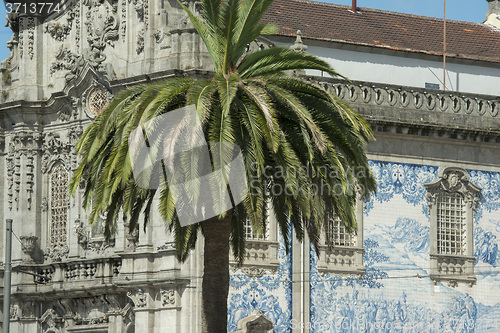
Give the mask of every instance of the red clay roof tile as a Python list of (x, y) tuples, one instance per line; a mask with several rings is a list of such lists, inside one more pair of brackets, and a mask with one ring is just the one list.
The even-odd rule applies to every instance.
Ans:
[[(345, 6), (305, 0), (276, 0), (265, 15), (264, 20), (279, 27), (278, 35), (289, 36), (294, 36), (297, 29), (301, 30), (303, 38), (313, 39), (385, 48), (404, 51), (438, 55), (442, 55), (443, 47), (443, 19), (434, 18), (365, 8), (360, 8), (360, 12), (353, 13), (350, 6)], [(496, 62), (500, 62), (500, 30), (486, 25), (468, 22), (447, 21), (447, 55), (459, 58)]]

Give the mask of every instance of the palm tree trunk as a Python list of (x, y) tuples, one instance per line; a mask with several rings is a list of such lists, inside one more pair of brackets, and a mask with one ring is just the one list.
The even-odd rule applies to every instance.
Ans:
[(204, 250), (204, 270), (202, 286), (202, 333), (218, 333), (227, 332), (227, 302), (229, 287), (229, 260), (231, 221), (231, 211), (228, 211), (225, 217), (221, 221), (217, 217), (205, 221), (203, 227), (205, 239)]

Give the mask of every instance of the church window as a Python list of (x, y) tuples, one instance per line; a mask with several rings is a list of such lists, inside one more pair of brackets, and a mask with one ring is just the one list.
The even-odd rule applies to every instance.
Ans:
[(69, 176), (68, 172), (63, 165), (59, 164), (54, 168), (50, 175), (50, 224), (49, 243), (50, 247), (63, 246), (67, 244), (67, 234), (68, 212), (69, 199), (68, 190), (68, 184)]
[(448, 167), (439, 169), (437, 180), (423, 185), (427, 190), (427, 197), (429, 206), (430, 226), (430, 277), (433, 282), (447, 282), (451, 286), (455, 286), (462, 282), (472, 285), (475, 283), (474, 268), (475, 261), (474, 252), (474, 238), (473, 227), (474, 213), (479, 200), (478, 196), (481, 189), (469, 181), (469, 175), (465, 169), (454, 167)]

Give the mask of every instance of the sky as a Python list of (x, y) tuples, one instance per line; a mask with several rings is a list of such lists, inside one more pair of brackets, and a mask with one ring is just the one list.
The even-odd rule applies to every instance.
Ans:
[[(444, 0), (358, 0), (358, 7), (363, 7), (374, 8), (418, 15), (422, 15), (443, 18), (443, 6)], [(487, 0), (447, 0), (447, 19), (482, 23), (485, 19), (485, 15), (487, 11)], [(6, 46), (7, 41), (11, 38), (12, 34), (9, 28), (4, 27), (5, 23), (5, 17), (6, 13), (5, 6), (0, 6), (0, 60), (7, 58), (9, 51)], [(351, 5), (353, 0), (327, 0), (327, 2), (345, 5)]]

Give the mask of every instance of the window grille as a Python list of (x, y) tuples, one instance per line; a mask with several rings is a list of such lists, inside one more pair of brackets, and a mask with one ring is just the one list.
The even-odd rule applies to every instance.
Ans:
[(438, 254), (459, 255), (465, 255), (466, 247), (466, 236), (465, 238), (466, 227), (465, 220), (466, 216), (464, 200), (461, 194), (457, 193), (448, 193), (444, 192), (439, 194), (438, 198), (437, 217), (437, 244)]
[(93, 116), (97, 116), (98, 115), (106, 108), (109, 103), (110, 95), (106, 90), (100, 87), (98, 87), (92, 91), (89, 97), (88, 105), (89, 107), (90, 112)]
[(341, 220), (338, 216), (334, 216), (329, 222), (327, 226), (326, 235), (326, 239), (327, 245), (339, 246), (352, 247), (356, 247), (356, 237), (354, 233), (349, 233), (346, 229)]
[(268, 227), (264, 235), (258, 235), (254, 232), (249, 219), (248, 218), (245, 222), (244, 231), (245, 229), (245, 238), (248, 240), (268, 240), (269, 238), (269, 229)]
[(63, 165), (58, 165), (53, 171), (50, 176), (50, 186), (51, 190), (50, 197), (50, 237), (49, 242), (51, 247), (62, 246), (67, 244), (67, 232), (68, 210), (69, 201), (68, 188), (68, 182), (69, 176), (67, 171)]

